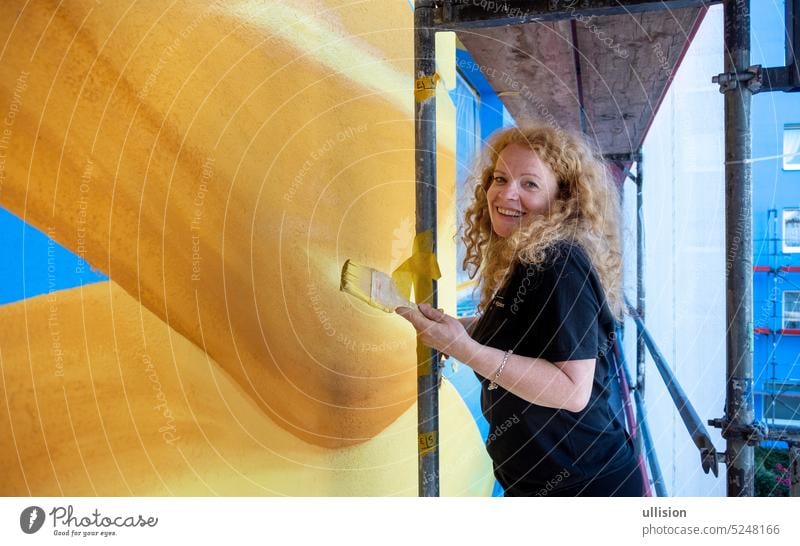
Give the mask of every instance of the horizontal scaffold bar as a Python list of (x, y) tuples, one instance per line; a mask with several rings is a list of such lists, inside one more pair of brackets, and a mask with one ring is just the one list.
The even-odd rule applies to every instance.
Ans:
[(510, 0), (506, 1), (478, 0), (446, 0), (440, 3), (441, 8), (435, 20), (436, 26), (443, 30), (455, 30), (465, 28), (481, 28), (522, 24), (537, 21), (552, 21), (569, 19), (579, 17), (622, 15), (650, 11), (705, 7), (723, 2), (720, 0), (585, 0), (578, 2), (567, 0), (560, 1), (548, 0)]

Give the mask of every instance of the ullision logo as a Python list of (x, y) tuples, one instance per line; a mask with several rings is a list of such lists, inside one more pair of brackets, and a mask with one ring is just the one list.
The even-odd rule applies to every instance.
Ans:
[(37, 532), (43, 525), (45, 521), (45, 512), (41, 507), (35, 506), (30, 506), (22, 511), (20, 515), (20, 526), (23, 532), (27, 534), (32, 534)]

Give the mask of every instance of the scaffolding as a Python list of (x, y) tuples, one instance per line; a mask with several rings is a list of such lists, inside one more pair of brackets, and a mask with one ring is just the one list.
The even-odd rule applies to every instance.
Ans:
[[(716, 470), (718, 459), (726, 464), (727, 496), (752, 496), (754, 492), (754, 446), (765, 439), (779, 439), (791, 443), (792, 494), (800, 494), (800, 429), (789, 427), (768, 428), (755, 420), (753, 407), (752, 302), (752, 191), (750, 113), (751, 96), (759, 92), (800, 90), (800, 65), (794, 53), (800, 51), (800, 0), (786, 0), (786, 66), (765, 68), (750, 65), (750, 0), (589, 0), (575, 1), (531, 0), (503, 1), (417, 0), (414, 5), (416, 189), (416, 232), (432, 231), (436, 250), (436, 101), (435, 36), (436, 31), (458, 31), (469, 50), (471, 41), (489, 66), (502, 65), (502, 61), (479, 33), (507, 33), (527, 23), (546, 23), (571, 41), (570, 72), (577, 82), (577, 112), (567, 117), (567, 123), (585, 132), (591, 121), (607, 161), (616, 167), (623, 181), (633, 163), (637, 163), (637, 302), (631, 313), (637, 320), (637, 351), (636, 380), (632, 387), (637, 403), (644, 400), (644, 357), (646, 344), (656, 360), (658, 352), (645, 328), (644, 227), (641, 214), (643, 174), (641, 144), (657, 107), (643, 113), (630, 101), (621, 100), (618, 106), (624, 110), (619, 120), (605, 120), (589, 102), (594, 97), (583, 92), (583, 82), (592, 76), (582, 70), (581, 31), (576, 25), (577, 18), (598, 18), (613, 26), (634, 14), (646, 14), (654, 24), (667, 25), (681, 13), (690, 24), (690, 41), (709, 5), (724, 4), (725, 72), (712, 78), (724, 95), (725, 125), (725, 186), (726, 302), (726, 396), (724, 417), (709, 420), (708, 424), (720, 428), (727, 447), (724, 456), (717, 454), (702, 424), (675, 380), (661, 373), (700, 453), (704, 471)], [(419, 347), (418, 372), (419, 495), (439, 496), (438, 413), (439, 354), (427, 347)], [(522, 115), (533, 100), (540, 115), (558, 102), (527, 96), (518, 90), (548, 84), (534, 69), (525, 74), (532, 86), (518, 81), (508, 93), (517, 97), (511, 105), (512, 114)], [(652, 98), (657, 106), (671, 81), (671, 75), (653, 77), (660, 94)], [(685, 45), (677, 58), (655, 52), (657, 61), (676, 67), (686, 50)], [(436, 307), (436, 288), (433, 280), (425, 297)], [(610, 57), (611, 50), (593, 54)], [(526, 39), (518, 31), (513, 39)], [(660, 13), (665, 14), (662, 20), (652, 19)]]

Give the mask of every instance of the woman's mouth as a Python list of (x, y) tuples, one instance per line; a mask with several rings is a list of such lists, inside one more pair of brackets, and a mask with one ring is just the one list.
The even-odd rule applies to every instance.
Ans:
[(496, 207), (496, 210), (501, 216), (514, 218), (515, 217), (521, 217), (526, 213), (517, 210), (500, 207)]

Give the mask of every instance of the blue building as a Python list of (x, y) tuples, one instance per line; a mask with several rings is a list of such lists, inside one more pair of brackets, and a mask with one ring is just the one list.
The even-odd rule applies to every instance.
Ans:
[[(752, 105), (754, 281), (754, 380), (756, 418), (762, 418), (768, 423), (800, 425), (800, 281), (800, 101), (794, 93), (767, 93), (754, 96)], [(753, 63), (765, 66), (783, 66), (785, 52), (783, 2), (752, 2), (752, 25)]]

